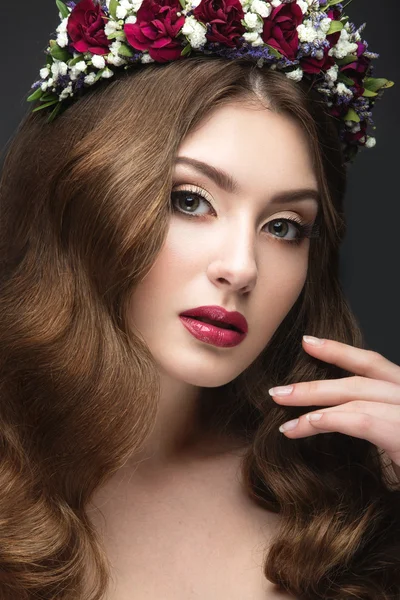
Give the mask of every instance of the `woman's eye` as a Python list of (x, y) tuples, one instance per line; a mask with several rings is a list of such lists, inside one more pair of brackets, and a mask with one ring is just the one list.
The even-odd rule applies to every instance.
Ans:
[[(318, 237), (318, 227), (317, 232), (314, 223), (304, 223), (298, 218), (279, 218), (269, 221), (265, 226), (269, 233), (273, 233), (273, 238), (289, 243), (299, 244), (305, 237)], [(184, 190), (171, 191), (171, 204), (174, 210), (187, 216), (193, 218), (200, 218), (207, 216), (208, 212), (197, 212), (200, 205), (205, 204), (213, 210), (211, 203), (198, 191)], [(294, 231), (294, 238), (286, 237), (291, 227)]]

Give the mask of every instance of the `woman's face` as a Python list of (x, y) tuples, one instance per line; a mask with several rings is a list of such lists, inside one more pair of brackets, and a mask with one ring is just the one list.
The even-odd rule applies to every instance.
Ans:
[[(252, 363), (265, 347), (299, 296), (306, 279), (309, 247), (309, 238), (301, 239), (299, 245), (289, 242), (300, 236), (296, 225), (282, 219), (294, 219), (299, 222), (313, 224), (317, 215), (317, 179), (313, 171), (306, 139), (299, 125), (289, 117), (277, 114), (265, 108), (256, 109), (241, 103), (233, 103), (219, 108), (193, 132), (184, 139), (177, 153), (171, 201), (174, 210), (165, 243), (152, 269), (135, 290), (130, 307), (130, 320), (144, 338), (161, 372), (190, 385), (204, 387), (221, 386), (234, 379)], [(233, 347), (219, 347), (195, 338), (181, 322), (180, 313), (203, 305), (219, 305), (230, 311), (240, 311), (248, 321), (248, 334), (241, 343)], [(236, 190), (226, 190), (216, 178), (206, 174), (210, 167), (224, 171), (236, 184)], [(309, 189), (300, 200), (282, 200), (283, 196), (295, 191)], [(197, 169), (188, 159), (210, 165)]]

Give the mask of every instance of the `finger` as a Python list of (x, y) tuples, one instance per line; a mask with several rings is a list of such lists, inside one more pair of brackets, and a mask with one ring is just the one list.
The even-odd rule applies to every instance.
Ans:
[(322, 417), (317, 421), (308, 421), (305, 415), (299, 418), (298, 424), (296, 428), (289, 431), (283, 431), (284, 434), (292, 438), (299, 438), (309, 436), (318, 433), (338, 432), (347, 435), (361, 439), (364, 439), (385, 450), (389, 457), (398, 465), (400, 465), (400, 445), (398, 433), (400, 424), (398, 417), (395, 421), (383, 419), (370, 414), (341, 411), (327, 411), (322, 413)]
[(374, 351), (358, 348), (335, 340), (325, 339), (323, 345), (312, 345), (306, 342), (303, 337), (302, 344), (305, 351), (321, 360), (331, 363), (352, 373), (370, 378), (385, 380), (400, 385), (400, 366), (390, 361), (380, 354)]
[[(280, 404), (285, 404), (327, 406), (342, 404), (360, 399), (372, 402), (395, 404), (400, 406), (400, 385), (381, 380), (368, 379), (364, 377), (355, 376), (338, 379), (331, 379), (300, 382), (290, 385), (294, 388), (290, 394), (279, 395), (279, 387), (271, 388), (270, 393), (273, 397), (274, 401)], [(282, 386), (286, 388), (289, 386)]]

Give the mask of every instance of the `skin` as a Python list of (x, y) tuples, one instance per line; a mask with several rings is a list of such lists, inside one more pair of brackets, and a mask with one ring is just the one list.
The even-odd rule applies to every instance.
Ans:
[[(299, 124), (289, 116), (274, 113), (264, 106), (246, 104), (242, 101), (220, 107), (181, 143), (177, 154), (206, 162), (227, 172), (236, 179), (240, 187), (240, 193), (227, 192), (191, 166), (179, 164), (175, 167), (173, 191), (188, 189), (197, 183), (212, 207), (200, 199), (192, 208), (187, 197), (175, 203), (183, 212), (208, 215), (205, 219), (196, 219), (176, 211), (172, 214), (166, 241), (151, 270), (135, 290), (130, 306), (129, 323), (145, 339), (159, 368), (161, 383), (161, 395), (157, 422), (140, 457), (146, 460), (146, 469), (179, 462), (203, 452), (218, 454), (224, 447), (224, 440), (211, 440), (198, 429), (196, 414), (201, 387), (221, 386), (233, 380), (251, 364), (265, 347), (299, 296), (307, 275), (309, 239), (305, 237), (298, 246), (279, 238), (294, 239), (297, 234), (296, 226), (290, 223), (277, 232), (269, 223), (278, 218), (297, 218), (304, 222), (314, 222), (319, 206), (314, 198), (271, 205), (274, 194), (304, 188), (318, 189), (305, 136)], [(244, 342), (233, 348), (219, 348), (195, 339), (181, 323), (178, 315), (184, 311), (201, 305), (220, 305), (231, 311), (240, 311), (247, 319), (249, 330)]]

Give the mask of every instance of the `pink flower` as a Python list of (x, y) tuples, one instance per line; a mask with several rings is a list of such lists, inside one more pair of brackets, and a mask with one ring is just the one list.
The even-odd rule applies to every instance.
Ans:
[(181, 42), (175, 39), (185, 23), (185, 18), (183, 15), (179, 16), (177, 14), (182, 8), (178, 0), (143, 0), (143, 1), (137, 13), (137, 21), (133, 24), (125, 24), (124, 29), (128, 43), (134, 48), (141, 51), (147, 50), (151, 58), (158, 62), (165, 62), (175, 60), (180, 58), (183, 47)]
[(211, 27), (206, 36), (209, 42), (217, 42), (231, 47), (235, 47), (239, 45), (239, 37), (245, 33), (246, 29), (241, 23), (241, 19), (244, 19), (244, 14), (241, 3), (237, 0), (204, 0), (193, 10), (193, 16), (204, 24), (209, 23)]
[(106, 23), (105, 16), (99, 4), (94, 4), (93, 0), (81, 0), (75, 7), (70, 14), (67, 26), (67, 33), (72, 41), (71, 45), (79, 52), (90, 52), (94, 54), (104, 55), (109, 52), (110, 41), (106, 37), (104, 29)]
[(295, 2), (285, 4), (281, 4), (273, 10), (268, 18), (264, 19), (264, 24), (262, 36), (264, 42), (277, 50), (290, 60), (295, 60), (299, 44), (297, 28), (303, 21), (303, 14), (299, 5)]

